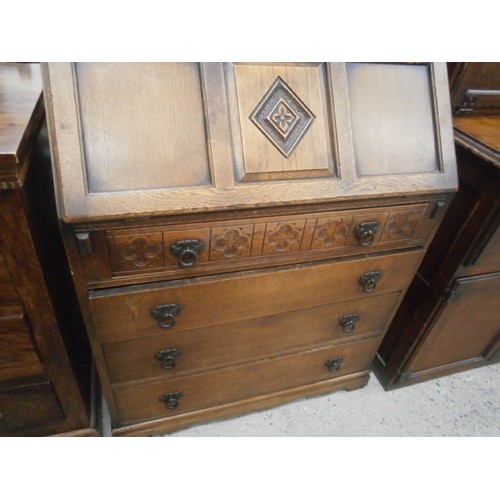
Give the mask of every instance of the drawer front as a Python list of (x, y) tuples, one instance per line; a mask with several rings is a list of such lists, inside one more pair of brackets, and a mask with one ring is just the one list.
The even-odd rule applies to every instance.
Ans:
[[(435, 203), (422, 203), (403, 206), (316, 213), (299, 215), (223, 221), (208, 223), (160, 226), (99, 231), (83, 235), (79, 233), (77, 239), (81, 247), (83, 265), (89, 282), (151, 274), (175, 277), (184, 277), (281, 263), (300, 262), (331, 257), (414, 247), (423, 245), (438, 221), (431, 218)], [(84, 236), (86, 243), (82, 244)]]
[(103, 349), (112, 384), (151, 378), (173, 378), (210, 369), (219, 368), (233, 364), (267, 358), (334, 341), (347, 342), (368, 335), (378, 335), (384, 330), (386, 322), (400, 294), (392, 294), (316, 307), (200, 329), (167, 333), (163, 335), (144, 339), (104, 344)]
[(15, 289), (13, 284), (6, 264), (0, 251), (0, 314), (2, 314), (1, 308), (7, 307), (13, 305), (20, 305), (19, 297)]
[(9, 316), (0, 317), (0, 384), (9, 379), (16, 379), (22, 377), (36, 375), (42, 375), (44, 371), (37, 354), (30, 330), (24, 318), (22, 310), (16, 306), (18, 314), (14, 314), (13, 305), (10, 312), (13, 314)]
[(55, 425), (64, 421), (65, 418), (50, 382), (41, 384), (31, 385), (0, 391), (0, 435), (6, 436), (11, 435), (35, 435), (40, 433), (44, 427)]
[(294, 387), (299, 387), (335, 377), (355, 373), (369, 368), (379, 343), (377, 338), (362, 342), (355, 342), (345, 345), (314, 350), (303, 354), (287, 356), (186, 377), (179, 378), (167, 381), (118, 389), (114, 391), (118, 412), (122, 423), (165, 417), (272, 393)]
[[(145, 286), (136, 286), (90, 292), (90, 301), (97, 335), (104, 340), (122, 340), (154, 335), (167, 331), (175, 332), (239, 321), (348, 300), (352, 300), (399, 291), (407, 287), (422, 258), (423, 250), (373, 258), (286, 267), (270, 271), (234, 273), (226, 276), (174, 281)], [(370, 284), (370, 279), (378, 278), (378, 282)], [(362, 285), (362, 279), (368, 280)]]

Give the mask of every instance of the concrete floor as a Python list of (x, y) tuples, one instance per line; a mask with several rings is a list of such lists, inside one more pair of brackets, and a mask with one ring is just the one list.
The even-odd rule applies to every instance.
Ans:
[(320, 397), (308, 398), (267, 410), (228, 420), (211, 422), (193, 427), (168, 435), (174, 437), (236, 437), (240, 436), (265, 437), (312, 437), (316, 436), (349, 437), (408, 437), (412, 436), (421, 437), (446, 436), (454, 437), (473, 436), (500, 436), (500, 364), (468, 371), (389, 392), (385, 392), (373, 374), (367, 387), (353, 392), (342, 391)]

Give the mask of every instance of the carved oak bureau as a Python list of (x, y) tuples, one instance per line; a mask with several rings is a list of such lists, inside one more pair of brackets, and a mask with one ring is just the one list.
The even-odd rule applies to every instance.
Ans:
[(201, 421), (268, 407), (294, 398), (365, 386), (375, 353), (443, 215), (457, 183), (446, 68), (443, 64), (239, 63), (79, 63), (45, 65), (44, 81), (59, 207), (67, 252), (111, 418), (114, 435), (143, 435), (167, 432)]

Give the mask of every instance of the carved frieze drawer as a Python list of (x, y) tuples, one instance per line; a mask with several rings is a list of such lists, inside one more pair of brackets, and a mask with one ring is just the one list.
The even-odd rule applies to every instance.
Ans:
[(103, 230), (87, 233), (77, 231), (76, 238), (88, 282), (111, 281), (125, 281), (143, 276), (183, 277), (207, 274), (296, 262), (423, 246), (437, 223), (433, 215), (436, 211), (436, 202), (391, 207), (311, 213), (299, 215), (220, 221), (210, 223), (141, 227)]
[(173, 416), (187, 412), (262, 396), (264, 386), (266, 395), (288, 389), (307, 385), (369, 369), (379, 343), (379, 337), (361, 342), (353, 342), (349, 344), (312, 350), (299, 354), (270, 359), (190, 376), (144, 385), (139, 385), (115, 389), (114, 393), (119, 415), (122, 422), (130, 422)]

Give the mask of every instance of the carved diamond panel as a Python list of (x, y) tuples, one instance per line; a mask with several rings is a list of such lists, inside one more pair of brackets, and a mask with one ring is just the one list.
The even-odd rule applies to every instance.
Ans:
[(278, 76), (273, 84), (260, 102), (254, 110), (250, 117), (252, 121), (279, 151), (287, 158), (289, 157), (311, 125), (315, 117), (307, 107), (285, 82)]

